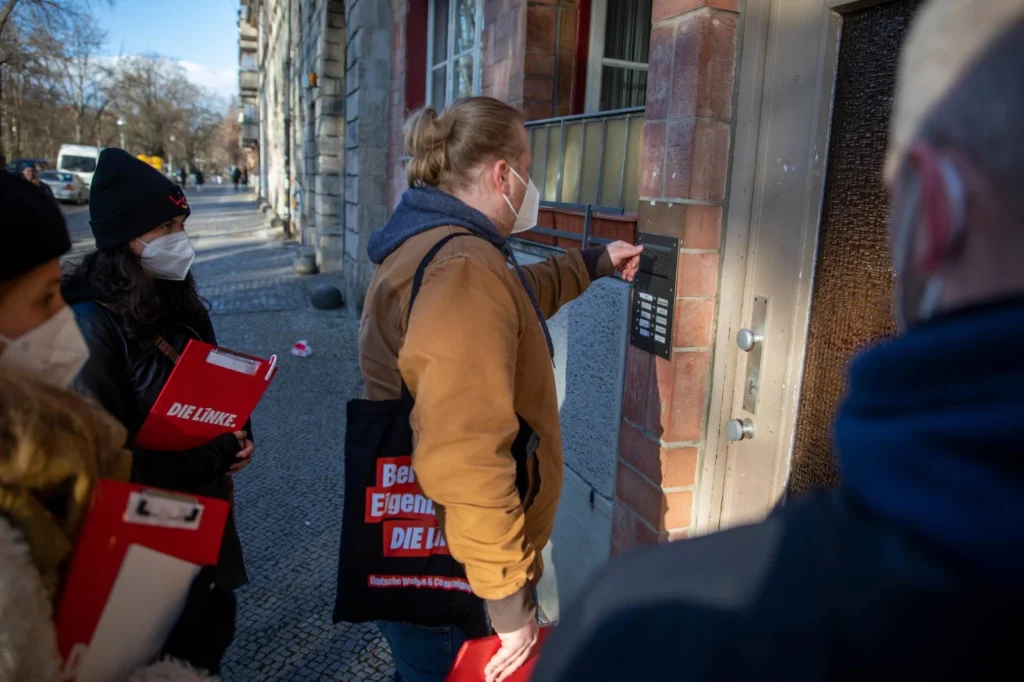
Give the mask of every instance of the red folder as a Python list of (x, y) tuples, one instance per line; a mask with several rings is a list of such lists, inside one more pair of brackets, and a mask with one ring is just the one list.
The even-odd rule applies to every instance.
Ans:
[[(487, 665), (500, 648), (500, 641), (497, 635), (489, 637), (467, 641), (462, 647), (445, 682), (485, 682), (484, 671)], [(545, 626), (540, 629), (538, 639), (526, 663), (508, 678), (505, 682), (529, 682), (544, 643), (554, 626)]]
[(185, 349), (134, 441), (135, 446), (147, 449), (164, 451), (185, 450), (203, 445), (223, 434), (241, 430), (265, 392), (277, 369), (276, 356), (265, 360), (192, 340)]
[[(146, 595), (145, 616), (163, 613), (173, 622), (180, 613), (193, 572), (182, 576), (181, 567), (194, 568), (217, 563), (229, 509), (227, 501), (163, 492), (138, 485), (103, 479), (98, 482), (64, 577), (54, 619), (57, 632), (59, 650), (66, 663), (64, 680), (75, 679), (80, 665), (87, 657), (101, 619), (116, 620), (120, 614), (109, 614), (108, 599), (115, 587), (129, 580), (150, 581)], [(153, 557), (164, 557), (171, 565), (171, 571), (158, 575), (125, 576), (122, 565), (128, 570), (127, 556), (144, 556), (135, 566), (151, 566)], [(173, 594), (160, 593), (174, 578), (179, 589)], [(120, 648), (120, 656), (128, 656), (128, 651), (120, 640), (113, 643)], [(144, 622), (138, 625), (143, 629), (149, 624)]]

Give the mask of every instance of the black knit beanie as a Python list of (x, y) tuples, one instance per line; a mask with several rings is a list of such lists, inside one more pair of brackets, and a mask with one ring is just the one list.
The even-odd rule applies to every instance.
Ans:
[(90, 223), (98, 250), (107, 250), (122, 246), (155, 228), (179, 216), (189, 216), (190, 209), (183, 190), (158, 170), (118, 148), (105, 148), (100, 154), (90, 189)]
[(43, 188), (5, 170), (0, 170), (0, 240), (4, 245), (0, 252), (0, 281), (8, 281), (61, 256), (70, 250), (71, 244), (63, 215), (56, 201)]

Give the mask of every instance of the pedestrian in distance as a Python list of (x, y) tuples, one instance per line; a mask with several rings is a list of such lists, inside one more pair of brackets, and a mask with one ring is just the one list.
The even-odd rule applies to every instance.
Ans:
[[(0, 682), (55, 682), (65, 679), (53, 619), (57, 591), (90, 501), (92, 490), (99, 478), (127, 480), (131, 469), (131, 453), (125, 448), (126, 434), (122, 425), (68, 387), (88, 357), (88, 347), (60, 293), (61, 271), (59, 259), (71, 246), (60, 208), (38, 188), (7, 171), (0, 171), (0, 204), (5, 208), (0, 236), (8, 247), (0, 255)], [(132, 673), (131, 680), (140, 682), (212, 680), (235, 631), (235, 598), (231, 591), (214, 585), (212, 566), (199, 572), (177, 625), (162, 648), (161, 660)]]
[(53, 193), (50, 187), (45, 183), (40, 181), (38, 169), (33, 162), (24, 166), (22, 170), (23, 177), (34, 185), (41, 188), (51, 199), (55, 199)]
[[(563, 459), (552, 345), (546, 319), (586, 291), (594, 280), (619, 272), (630, 281), (639, 267), (640, 248), (623, 242), (557, 255), (535, 265), (517, 265), (508, 237), (536, 226), (541, 195), (529, 175), (532, 156), (522, 112), (493, 98), (474, 97), (457, 101), (440, 113), (429, 107), (414, 114), (405, 126), (409, 187), (391, 219), (369, 241), (369, 256), (378, 266), (366, 296), (359, 341), (360, 362), (368, 405), (387, 406), (407, 394), (411, 404), (414, 478), (436, 509), (442, 535), (452, 556), (463, 568), (476, 605), (456, 608), (443, 580), (434, 588), (404, 590), (389, 618), (378, 620), (396, 661), (396, 680), (410, 682), (442, 681), (450, 668), (462, 641), (495, 631), (502, 647), (487, 667), (487, 682), (502, 681), (523, 664), (538, 636), (535, 590), (542, 573), (541, 553), (550, 537), (562, 487)], [(382, 599), (401, 590), (379, 590)], [(346, 458), (358, 455), (347, 447)]]
[(1018, 665), (1019, 621), (1024, 605), (1024, 451), (1017, 431), (1024, 412), (1024, 361), (1019, 342), (1024, 330), (1024, 195), (1020, 190), (1024, 172), (1024, 0), (985, 2), (932, 0), (919, 10), (903, 48), (884, 175), (892, 196), (889, 241), (898, 284), (894, 299), (901, 334), (859, 354), (848, 371), (847, 393), (834, 422), (834, 434), (843, 481), (838, 489), (789, 500), (761, 523), (659, 547), (617, 559), (582, 590), (546, 644), (532, 682), (581, 680), (802, 681), (1001, 679)]
[(196, 168), (195, 173), (196, 185), (198, 190), (202, 191), (204, 183), (205, 182), (203, 173), (200, 169)]
[(236, 166), (234, 166), (231, 173), (231, 177), (235, 192), (238, 192), (239, 188), (239, 184), (241, 180), (241, 173), (240, 169)]
[[(91, 189), (90, 222), (98, 249), (87, 255), (66, 279), (63, 288), (92, 353), (74, 385), (120, 421), (134, 439), (186, 346), (193, 339), (216, 345), (216, 338), (206, 302), (199, 297), (191, 268), (195, 254), (184, 224), (191, 212), (184, 192), (153, 168), (117, 148), (101, 151)], [(241, 430), (215, 439), (205, 446), (180, 453), (133, 448), (132, 481), (154, 486), (232, 501), (218, 568), (221, 584), (234, 589), (248, 582), (234, 517), (232, 477), (248, 466), (255, 450), (249, 423)]]

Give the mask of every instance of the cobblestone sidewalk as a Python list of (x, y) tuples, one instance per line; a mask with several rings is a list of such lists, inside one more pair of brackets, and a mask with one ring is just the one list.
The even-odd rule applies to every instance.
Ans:
[[(236, 478), (237, 519), (251, 583), (239, 591), (238, 633), (223, 665), (224, 681), (301, 680), (390, 680), (393, 666), (387, 645), (374, 626), (334, 626), (330, 619), (334, 598), (341, 516), (345, 403), (360, 392), (356, 350), (358, 325), (347, 313), (315, 311), (308, 303), (307, 281), (292, 274), (293, 249), (283, 242), (264, 237), (262, 218), (252, 202), (239, 202), (236, 194), (208, 192), (190, 195), (193, 211), (189, 230), (196, 235), (197, 257), (194, 269), (202, 294), (210, 300), (220, 343), (261, 356), (278, 355), (281, 370), (252, 419), (258, 452), (252, 465)], [(309, 359), (292, 356), (288, 351), (297, 340), (306, 340), (315, 352)]]

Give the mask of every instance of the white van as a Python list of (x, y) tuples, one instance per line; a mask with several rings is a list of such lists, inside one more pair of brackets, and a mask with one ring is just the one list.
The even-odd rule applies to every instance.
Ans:
[(102, 147), (77, 145), (61, 145), (57, 161), (57, 170), (71, 172), (79, 176), (88, 187), (91, 183)]

